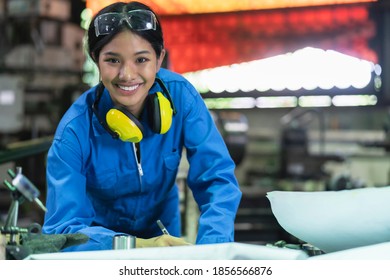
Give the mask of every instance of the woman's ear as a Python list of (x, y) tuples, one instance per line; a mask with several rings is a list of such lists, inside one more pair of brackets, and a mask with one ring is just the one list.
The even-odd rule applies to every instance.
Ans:
[(95, 64), (98, 64), (98, 60), (97, 59), (99, 58), (97, 58), (95, 53), (93, 52), (92, 51), (89, 55), (92, 60)]
[(166, 50), (164, 49), (162, 49), (160, 56), (157, 60), (157, 71), (155, 72), (158, 72), (159, 71), (164, 60), (166, 54)]

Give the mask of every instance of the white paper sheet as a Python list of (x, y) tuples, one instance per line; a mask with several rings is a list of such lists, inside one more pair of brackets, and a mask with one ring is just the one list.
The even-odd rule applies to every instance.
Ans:
[(31, 255), (26, 259), (35, 260), (50, 260), (83, 259), (92, 260), (97, 259), (120, 260), (174, 260), (303, 260), (308, 258), (307, 254), (303, 251), (285, 248), (268, 247), (260, 245), (237, 243), (230, 243), (208, 244), (202, 245), (169, 247), (141, 248), (126, 250), (109, 250), (93, 251), (75, 252), (57, 253), (39, 254)]
[(303, 241), (312, 244), (327, 253), (333, 252), (390, 241), (390, 187), (382, 187), (378, 188), (370, 188), (336, 191), (306, 192), (282, 191), (274, 191), (267, 193), (267, 198), (269, 199), (273, 213), (280, 225), (289, 233)]
[(384, 243), (376, 244), (372, 245), (349, 249), (315, 256), (308, 258), (308, 260), (390, 260), (390, 242), (386, 242)]

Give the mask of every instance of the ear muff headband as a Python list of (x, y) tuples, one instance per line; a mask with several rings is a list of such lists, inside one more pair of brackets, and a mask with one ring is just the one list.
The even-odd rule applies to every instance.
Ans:
[[(98, 105), (104, 90), (104, 85), (100, 82), (96, 90), (96, 98), (92, 106), (92, 110), (98, 118), (99, 122), (112, 137), (116, 139), (119, 138), (123, 141), (135, 142), (136, 143), (141, 141), (143, 137), (143, 127), (137, 118), (124, 108), (119, 107), (115, 107), (106, 114), (106, 122), (100, 117), (98, 111)], [(177, 113), (175, 107), (168, 90), (163, 82), (160, 78), (156, 77), (156, 80), (162, 89), (162, 92), (158, 92), (154, 94), (149, 94), (149, 102), (148, 107), (150, 114), (150, 126), (155, 133), (163, 134), (167, 132), (171, 126), (172, 122), (172, 116)]]
[(173, 102), (169, 91), (162, 80), (158, 77), (155, 78), (155, 79), (158, 83), (162, 89), (163, 95), (167, 98), (170, 103), (171, 108), (173, 112), (173, 115), (177, 114), (176, 113), (176, 109)]
[(119, 107), (115, 107), (112, 109), (110, 109), (106, 115), (106, 121), (107, 125), (110, 129), (112, 131), (118, 135), (119, 139), (125, 142), (132, 142), (137, 143), (141, 141), (143, 137), (143, 127), (141, 123), (137, 119), (137, 118), (125, 110)]
[(172, 122), (173, 110), (170, 101), (160, 92), (150, 95), (149, 99), (150, 105), (151, 119), (151, 125), (152, 129), (155, 133), (164, 134), (170, 129)]

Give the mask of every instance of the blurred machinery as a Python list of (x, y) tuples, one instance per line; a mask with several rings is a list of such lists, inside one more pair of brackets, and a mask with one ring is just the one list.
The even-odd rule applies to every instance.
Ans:
[(0, 259), (21, 260), (32, 254), (39, 253), (45, 253), (58, 252), (62, 249), (75, 244), (87, 242), (88, 236), (81, 234), (60, 234), (52, 235), (42, 234), (41, 225), (35, 222), (30, 223), (22, 227), (18, 218), (20, 205), (25, 202), (34, 202), (44, 212), (46, 212), (46, 208), (39, 198), (40, 192), (35, 186), (22, 172), (21, 167), (17, 167), (15, 172), (9, 168), (8, 173), (12, 180), (4, 180), (4, 184), (10, 193), (12, 198), (12, 202), (9, 208), (7, 218), (3, 226), (0, 225), (0, 238), (3, 244), (0, 244), (0, 250), (5, 250), (5, 253), (0, 251)]
[(0, 27), (2, 36), (0, 46), (0, 118), (7, 118), (7, 122), (2, 122), (0, 126), (0, 132), (3, 136), (0, 145), (4, 146), (10, 141), (3, 134), (14, 136), (18, 140), (36, 138), (42, 135), (51, 134), (65, 108), (69, 105), (73, 96), (67, 92), (67, 102), (65, 102), (63, 93), (71, 87), (76, 88), (81, 85), (82, 72), (84, 60), (84, 53), (82, 47), (84, 32), (79, 25), (70, 22), (71, 16), (71, 0), (0, 0)]
[(245, 115), (237, 112), (223, 112), (215, 113), (214, 111), (213, 116), (218, 128), (223, 137), (228, 149), (231, 156), (237, 166), (242, 162), (245, 156), (248, 142), (248, 121)]
[[(281, 122), (282, 125), (280, 149), (280, 172), (279, 176), (283, 178), (300, 179), (304, 180), (313, 179), (317, 180), (326, 179), (329, 175), (324, 171), (323, 166), (327, 161), (336, 161), (341, 162), (345, 160), (342, 156), (336, 155), (325, 154), (325, 130), (323, 116), (319, 110), (312, 109), (306, 110), (302, 110), (302, 108), (296, 108), (289, 113), (282, 117)], [(319, 152), (315, 154), (309, 150), (309, 141), (307, 129), (308, 124), (313, 120), (314, 115), (319, 121)]]
[(389, 106), (386, 117), (383, 123), (383, 126), (384, 138), (382, 141), (378, 141), (362, 142), (360, 144), (366, 147), (381, 148), (382, 148), (387, 152), (385, 153), (390, 153), (390, 108)]
[(22, 174), (22, 170), (19, 166), (16, 174), (11, 169), (7, 171), (13, 181), (4, 180), (5, 185), (11, 193), (12, 201), (11, 205), (9, 209), (5, 225), (0, 227), (0, 234), (7, 236), (6, 253), (7, 259), (19, 259), (17, 256), (22, 253), (23, 248), (19, 245), (22, 242), (21, 233), (27, 233), (31, 230), (36, 230), (40, 231), (40, 226), (36, 224), (31, 225), (27, 228), (19, 227), (18, 218), (20, 204), (26, 201), (35, 202), (43, 211), (47, 210), (39, 198), (40, 192), (29, 179)]
[[(72, 18), (73, 1), (69, 0), (0, 0), (0, 120), (0, 171), (17, 165), (23, 167), (24, 173), (40, 186), (45, 186), (45, 153), (50, 145), (51, 139), (60, 118), (72, 102), (85, 88), (82, 82), (84, 58), (83, 44), (84, 32), (77, 21)], [(6, 204), (10, 203), (9, 199), (5, 201), (5, 196), (0, 193), (0, 211), (4, 210)], [(44, 200), (45, 190), (41, 190)], [(5, 192), (1, 187), (0, 192)]]

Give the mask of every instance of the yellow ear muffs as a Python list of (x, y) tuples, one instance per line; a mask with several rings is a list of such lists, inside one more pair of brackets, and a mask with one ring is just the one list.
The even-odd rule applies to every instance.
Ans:
[(168, 98), (164, 96), (161, 92), (157, 92), (157, 93), (149, 95), (150, 107), (150, 119), (151, 123), (150, 123), (152, 130), (156, 133), (163, 134), (167, 132), (171, 126), (172, 122), (173, 109), (171, 103)]
[(143, 127), (136, 117), (126, 110), (115, 106), (112, 110), (111, 108), (106, 115), (106, 121), (109, 128), (116, 134), (117, 134), (119, 139), (126, 142), (132, 142), (137, 143), (141, 141), (143, 137)]

